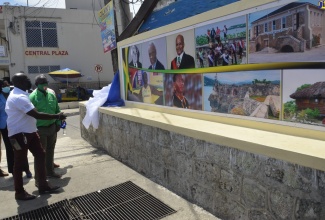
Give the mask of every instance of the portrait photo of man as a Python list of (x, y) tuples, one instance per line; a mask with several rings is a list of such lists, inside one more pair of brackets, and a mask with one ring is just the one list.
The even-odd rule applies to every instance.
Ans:
[(177, 35), (177, 36), (175, 40), (175, 44), (177, 56), (171, 61), (171, 69), (180, 69), (195, 68), (195, 62), (194, 58), (190, 55), (185, 53), (184, 50), (185, 44), (184, 40), (184, 36), (181, 34)]
[(138, 47), (136, 45), (132, 45), (131, 47), (130, 45), (129, 52), (129, 67), (142, 68), (142, 63), (140, 61), (140, 53)]
[(155, 44), (152, 41), (149, 45), (148, 52), (149, 59), (150, 61), (150, 65), (148, 69), (157, 70), (164, 70), (165, 68), (163, 64), (157, 59), (157, 52)]

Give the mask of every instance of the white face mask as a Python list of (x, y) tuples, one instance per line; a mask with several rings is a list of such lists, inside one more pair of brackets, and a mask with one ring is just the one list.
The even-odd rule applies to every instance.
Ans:
[(3, 87), (2, 90), (3, 93), (9, 93), (10, 91), (10, 87)]

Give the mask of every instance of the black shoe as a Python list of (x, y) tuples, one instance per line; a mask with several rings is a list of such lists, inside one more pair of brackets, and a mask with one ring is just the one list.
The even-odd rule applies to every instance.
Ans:
[(36, 198), (36, 196), (30, 194), (25, 191), (22, 193), (16, 193), (15, 195), (15, 199), (18, 200), (22, 200), (26, 201), (27, 200), (31, 200)]
[(39, 194), (42, 194), (51, 193), (59, 189), (61, 187), (59, 186), (49, 186), (49, 185), (43, 189), (39, 189)]

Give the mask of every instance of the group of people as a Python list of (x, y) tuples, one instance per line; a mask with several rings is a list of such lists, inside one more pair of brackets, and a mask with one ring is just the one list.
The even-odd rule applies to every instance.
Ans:
[[(28, 178), (32, 177), (29, 167), (27, 156), (28, 150), (33, 154), (35, 167), (35, 186), (38, 188), (39, 194), (51, 193), (59, 189), (59, 186), (51, 186), (46, 177), (62, 178), (54, 169), (60, 166), (54, 163), (54, 151), (57, 138), (57, 133), (60, 129), (61, 121), (65, 120), (66, 116), (61, 112), (54, 91), (48, 88), (48, 81), (45, 75), (38, 75), (35, 79), (35, 84), (37, 88), (29, 95), (26, 91), (31, 89), (32, 84), (27, 75), (21, 72), (16, 74), (11, 78), (14, 88), (11, 92), (8, 81), (0, 80), (1, 91), (0, 96), (0, 113), (1, 121), (0, 125), (2, 137), (4, 141), (6, 149), (8, 172), (13, 174), (15, 191), (15, 198), (18, 200), (30, 200), (37, 197), (26, 192), (23, 186), (23, 177), (22, 173), (26, 172)], [(9, 176), (7, 172), (0, 170), (0, 176)]]
[(207, 59), (207, 62), (209, 67), (218, 66), (224, 66), (237, 64), (242, 61), (244, 50), (245, 45), (244, 40), (240, 39), (238, 40), (234, 40), (227, 43), (222, 43), (210, 44), (210, 48), (208, 49), (199, 48), (198, 51), (197, 55), (200, 63), (200, 68), (204, 67), (204, 60)]

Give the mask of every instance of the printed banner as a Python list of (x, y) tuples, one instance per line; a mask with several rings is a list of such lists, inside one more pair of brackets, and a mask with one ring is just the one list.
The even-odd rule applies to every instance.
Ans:
[(104, 50), (104, 54), (116, 48), (117, 44), (116, 43), (114, 16), (113, 1), (110, 1), (109, 3), (98, 12), (99, 21), (101, 30), (101, 34), (102, 42)]

